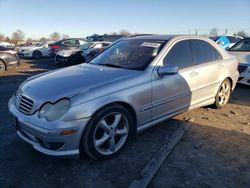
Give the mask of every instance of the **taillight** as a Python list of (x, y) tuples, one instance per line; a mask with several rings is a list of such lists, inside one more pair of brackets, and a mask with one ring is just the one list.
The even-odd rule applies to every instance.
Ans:
[(53, 49), (57, 49), (61, 47), (58, 45), (51, 45), (50, 47)]

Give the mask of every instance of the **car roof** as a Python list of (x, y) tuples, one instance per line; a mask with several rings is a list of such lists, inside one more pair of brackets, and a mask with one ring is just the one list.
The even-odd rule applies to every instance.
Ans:
[(149, 34), (143, 34), (141, 35), (132, 35), (127, 37), (121, 38), (124, 39), (144, 39), (148, 40), (146, 39), (151, 40), (162, 40), (167, 41), (175, 37), (180, 36), (182, 35), (165, 35)]

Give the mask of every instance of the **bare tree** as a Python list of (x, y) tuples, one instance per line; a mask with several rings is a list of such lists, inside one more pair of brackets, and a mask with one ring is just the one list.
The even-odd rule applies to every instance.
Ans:
[(66, 39), (70, 38), (68, 37), (70, 36), (66, 34), (62, 34), (61, 38)]
[(128, 31), (124, 29), (121, 29), (119, 33), (121, 35), (129, 35), (132, 34)]
[(25, 38), (25, 33), (23, 31), (19, 30), (16, 31), (12, 33), (12, 37), (11, 37), (13, 42), (16, 44), (19, 42), (24, 40)]
[(6, 39), (4, 35), (2, 34), (0, 34), (0, 41), (5, 41)]
[(52, 32), (54, 33), (50, 34), (50, 39), (54, 41), (59, 40), (61, 36), (62, 35), (58, 32)]
[(234, 35), (236, 35), (242, 37), (247, 37), (249, 35), (243, 30), (239, 31)]
[(209, 35), (212, 37), (214, 37), (218, 36), (218, 34), (219, 30), (216, 28), (212, 28), (210, 31)]
[(42, 37), (38, 40), (41, 42), (46, 42), (48, 40), (44, 37)]
[(5, 42), (9, 42), (10, 44), (11, 40), (9, 37), (6, 37), (5, 40)]
[(29, 43), (30, 43), (34, 40), (33, 39), (29, 37), (30, 38), (27, 38), (26, 42)]

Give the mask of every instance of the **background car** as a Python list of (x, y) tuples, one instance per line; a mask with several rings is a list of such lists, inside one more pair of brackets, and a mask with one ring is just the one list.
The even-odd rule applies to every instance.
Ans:
[(238, 83), (244, 84), (250, 86), (250, 38), (247, 38), (243, 39), (237, 43), (232, 47), (229, 50), (230, 54), (234, 55), (238, 58), (239, 62), (239, 67), (240, 77), (238, 81)]
[(55, 63), (58, 64), (77, 64), (85, 62), (91, 59), (98, 54), (102, 52), (105, 48), (111, 44), (111, 42), (103, 41), (99, 41), (97, 42), (87, 42), (80, 46), (79, 48), (66, 50), (62, 50), (56, 53), (55, 59)]
[(33, 46), (21, 47), (20, 49), (19, 47), (18, 54), (19, 55), (23, 57), (31, 57), (37, 59), (41, 58), (42, 57), (50, 56), (50, 49), (49, 44), (53, 42), (46, 42), (44, 43), (38, 43)]
[(75, 49), (79, 48), (82, 45), (86, 43), (86, 41), (84, 39), (80, 38), (68, 38), (70, 39), (66, 39), (60, 40), (50, 44), (49, 46), (50, 48), (50, 55), (54, 57), (56, 54), (58, 52), (62, 50)]
[(240, 41), (240, 40), (244, 38), (237, 36), (228, 36), (224, 35), (222, 36), (215, 37), (211, 37), (209, 38), (213, 40), (218, 44), (222, 47), (222, 48), (227, 50), (231, 47), (236, 43)]
[(16, 67), (20, 65), (19, 56), (18, 58), (17, 52), (10, 48), (2, 47), (0, 45), (0, 73), (4, 72), (5, 70), (6, 72), (9, 67)]

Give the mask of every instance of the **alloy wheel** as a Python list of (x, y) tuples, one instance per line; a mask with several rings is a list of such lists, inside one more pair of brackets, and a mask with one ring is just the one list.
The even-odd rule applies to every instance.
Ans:
[(228, 102), (230, 95), (230, 84), (227, 82), (223, 82), (220, 88), (219, 95), (218, 94), (219, 99), (219, 103), (222, 107), (224, 105)]
[(96, 150), (100, 153), (104, 155), (110, 155), (118, 151), (125, 143), (127, 139), (129, 130), (129, 125), (127, 117), (121, 113), (117, 112), (108, 113), (105, 117), (100, 120), (95, 130), (94, 135), (94, 145)]

